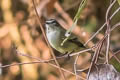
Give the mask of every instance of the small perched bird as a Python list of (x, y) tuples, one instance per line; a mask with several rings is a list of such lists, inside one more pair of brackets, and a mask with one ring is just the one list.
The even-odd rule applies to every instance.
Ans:
[(65, 36), (66, 30), (54, 19), (48, 19), (50, 20), (46, 20), (45, 24), (46, 30), (46, 35), (49, 42), (52, 47), (61, 53), (64, 54), (66, 53), (77, 52), (81, 50), (81, 48), (85, 48), (83, 45), (74, 34), (71, 34), (71, 35), (66, 42), (62, 45), (61, 44), (66, 37)]

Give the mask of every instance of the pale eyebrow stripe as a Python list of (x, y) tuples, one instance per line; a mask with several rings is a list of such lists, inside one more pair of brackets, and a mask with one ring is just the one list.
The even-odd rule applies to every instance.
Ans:
[(47, 20), (46, 23), (50, 24), (51, 23), (55, 23), (55, 20)]

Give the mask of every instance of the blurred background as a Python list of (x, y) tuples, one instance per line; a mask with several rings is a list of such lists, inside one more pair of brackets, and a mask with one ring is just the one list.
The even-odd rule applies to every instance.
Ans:
[[(0, 65), (6, 65), (11, 64), (28, 62), (37, 61), (37, 60), (24, 56), (16, 54), (16, 49), (13, 48), (13, 44), (16, 45), (17, 49), (20, 53), (26, 54), (36, 58), (38, 58), (42, 60), (47, 60), (52, 58), (51, 54), (48, 47), (46, 43), (43, 35), (39, 26), (39, 22), (36, 15), (33, 5), (32, 0), (0, 0)], [(44, 29), (44, 24), (45, 20), (52, 18), (56, 19), (65, 29), (68, 29), (73, 23), (73, 19), (76, 14), (80, 4), (81, 0), (34, 0), (39, 15), (41, 19), (41, 22)], [(111, 0), (88, 0), (86, 5), (81, 15), (77, 26), (73, 32), (79, 37), (83, 44), (84, 43), (90, 38), (90, 36), (93, 34), (104, 24), (106, 11), (109, 5)], [(47, 63), (42, 63), (34, 64), (35, 63), (31, 64), (18, 65), (0, 69), (0, 80), (59, 80), (60, 78), (60, 74), (58, 69), (52, 66)], [(58, 60), (62, 68), (67, 69), (65, 70), (71, 71), (73, 73), (68, 72), (63, 71), (68, 80), (75, 80), (75, 76), (72, 73), (74, 74), (73, 67), (72, 68), (74, 62), (70, 60), (67, 63), (66, 59), (60, 59), (62, 60)], [(111, 48), (114, 52), (120, 49), (120, 29), (118, 26), (118, 28), (113, 31), (112, 30), (111, 39)], [(87, 68), (91, 64), (87, 61), (91, 58), (89, 54), (85, 54), (87, 55), (82, 55), (80, 56), (77, 64), (79, 69), (83, 68)], [(95, 39), (90, 42), (87, 46), (87, 47), (91, 47), (104, 36), (105, 29), (104, 29), (97, 35)], [(120, 21), (120, 12), (118, 12), (111, 21), (111, 25), (113, 25)], [(119, 4), (115, 3), (114, 7), (111, 9), (110, 14), (111, 14), (118, 8)], [(56, 56), (60, 56), (58, 52), (54, 51)], [(87, 75), (86, 74), (80, 74), (83, 78)], [(84, 79), (79, 79), (82, 80)]]

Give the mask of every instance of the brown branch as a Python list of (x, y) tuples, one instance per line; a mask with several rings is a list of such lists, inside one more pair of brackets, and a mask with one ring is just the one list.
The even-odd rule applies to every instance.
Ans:
[[(83, 45), (87, 45), (98, 33), (106, 26), (106, 21), (96, 32), (96, 33), (89, 38), (89, 40)], [(115, 16), (118, 11), (119, 13), (120, 8), (120, 7), (117, 9), (116, 10), (110, 17), (110, 20)]]
[(107, 10), (106, 14), (106, 18), (107, 30), (106, 29), (107, 37), (107, 44), (106, 55), (106, 59), (107, 65), (109, 62), (109, 56), (110, 44), (110, 38), (111, 30), (110, 32), (111, 27), (110, 24), (109, 13), (114, 4), (115, 4), (116, 0), (114, 0), (110, 5)]
[[(48, 62), (50, 61), (46, 61), (45, 59), (45, 61), (43, 60), (41, 61), (36, 61), (30, 62), (18, 63), (12, 64), (1, 66), (0, 67), (0, 68), (4, 68), (13, 66), (20, 65), (30, 64), (41, 63), (47, 63), (52, 66), (59, 69), (59, 67), (51, 63)], [(74, 73), (63, 68), (61, 68), (62, 70), (69, 73), (73, 75), (76, 75)], [(84, 80), (86, 80), (86, 79), (78, 75), (77, 74), (78, 77)]]
[(104, 38), (98, 42), (97, 46), (96, 44), (96, 49), (91, 62), (90, 67), (88, 71), (87, 78), (87, 80), (89, 80), (89, 76), (92, 69), (93, 65), (97, 63), (98, 58), (102, 47), (105, 39), (106, 37), (105, 35)]
[[(4, 68), (18, 65), (30, 64), (39, 63), (46, 63), (54, 67), (59, 69), (59, 67), (49, 62), (54, 61), (54, 59), (44, 60), (39, 59), (41, 58), (37, 58), (27, 54), (23, 53), (21, 53), (18, 49), (17, 51), (17, 47), (13, 44), (13, 48), (16, 52), (18, 55), (27, 57), (38, 61), (28, 62), (20, 63), (12, 64), (1, 66), (0, 67), (0, 68)], [(75, 75), (77, 74), (74, 74), (74, 73), (63, 68), (61, 68), (62, 70), (71, 74)], [(79, 78), (84, 80), (86, 79), (82, 77), (78, 75), (77, 75)], [(64, 58), (62, 57), (58, 57), (58, 59), (60, 58)], [(65, 57), (65, 56), (64, 55), (64, 57)], [(67, 57), (67, 56), (66, 55), (66, 57)]]
[(76, 68), (78, 67), (76, 67), (79, 56), (79, 55), (78, 53), (74, 63), (74, 71), (76, 76), (76, 80), (78, 80), (77, 73), (77, 69)]
[(116, 27), (120, 26), (120, 22), (118, 22), (118, 23), (114, 25), (111, 29), (112, 32)]
[(45, 32), (41, 23), (40, 17), (37, 11), (34, 0), (32, 0), (33, 5), (36, 13), (37, 18), (39, 22), (40, 27), (44, 37), (47, 43), (51, 53), (54, 59), (56, 64), (59, 68), (59, 70), (62, 76), (63, 80), (66, 80), (65, 77), (64, 73), (62, 71), (58, 62), (57, 61), (52, 49), (50, 46), (46, 36)]
[(117, 59), (119, 58), (115, 55), (119, 53), (120, 53), (120, 50), (114, 53), (112, 52), (114, 51), (110, 50), (112, 54), (112, 56), (109, 60), (113, 57), (119, 62), (120, 65), (120, 59)]

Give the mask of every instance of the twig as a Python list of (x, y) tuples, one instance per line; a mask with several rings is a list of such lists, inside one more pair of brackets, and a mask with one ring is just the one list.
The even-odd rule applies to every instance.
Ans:
[(4, 68), (13, 66), (20, 65), (30, 64), (39, 63), (47, 63), (43, 61), (32, 61), (34, 62), (30, 62), (18, 63), (12, 64), (0, 66), (0, 68)]
[[(96, 49), (91, 62), (90, 67), (87, 74), (87, 80), (89, 80), (89, 76), (93, 65), (94, 64), (94, 60), (97, 52), (97, 49)], [(97, 47), (98, 49), (98, 46)]]
[(109, 14), (110, 10), (114, 4), (115, 4), (116, 0), (114, 0), (110, 5), (107, 10), (106, 14), (106, 18), (107, 30), (106, 29), (107, 37), (107, 44), (106, 55), (106, 59), (107, 65), (109, 62), (109, 56), (110, 44), (110, 32), (111, 34), (110, 29), (111, 29), (110, 24)]
[(19, 55), (31, 58), (32, 59), (34, 59), (40, 61), (47, 62), (54, 61), (54, 59), (45, 60), (41, 60), (40, 58), (33, 57), (33, 56), (22, 53), (20, 51), (16, 50), (16, 53)]
[[(47, 63), (50, 65), (59, 69), (59, 67), (51, 63), (49, 63), (46, 61), (44, 62), (44, 60), (42, 61), (38, 61), (28, 62), (20, 63), (10, 64), (8, 65), (0, 66), (0, 68), (4, 68), (14, 66), (19, 65), (30, 64), (41, 63)], [(74, 73), (63, 68), (61, 68), (62, 70), (71, 74), (76, 75)], [(85, 78), (78, 75), (77, 74), (78, 77), (84, 80), (87, 80)]]
[[(53, 66), (53, 64), (49, 63), (50, 61), (54, 61), (54, 59), (49, 59), (49, 60), (42, 60), (38, 58), (20, 52), (19, 50), (17, 50), (16, 46), (14, 45), (13, 47), (14, 47), (15, 50), (17, 54), (22, 56), (28, 57), (32, 59), (38, 60), (39, 61), (39, 63), (47, 63)], [(74, 71), (75, 71), (75, 74), (74, 75), (78, 78), (78, 77), (81, 78), (81, 77), (77, 75), (76, 64), (80, 53), (75, 55), (78, 55), (75, 61), (75, 64), (74, 64)], [(66, 56), (56, 57), (56, 59), (59, 59), (64, 57), (69, 57), (65, 55)], [(5, 67), (15, 66), (11, 64), (11, 65), (5, 65)], [(88, 50), (87, 48), (86, 50), (79, 51), (83, 53), (83, 52), (86, 52), (86, 50)], [(22, 65), (22, 63), (20, 63), (18, 65)], [(27, 64), (27, 63), (24, 63)], [(32, 63), (30, 62), (32, 64)], [(73, 55), (74, 56), (74, 55)], [(28, 64), (29, 64), (29, 63)], [(17, 64), (16, 65), (17, 65)]]
[[(105, 27), (106, 23), (106, 22), (99, 28), (101, 29), (98, 29), (96, 33), (90, 37), (90, 39), (83, 45), (87, 45), (89, 41), (90, 42), (101, 30)], [(110, 20), (111, 20), (120, 9), (120, 7), (111, 15)]]
[(48, 41), (44, 30), (41, 23), (40, 17), (37, 11), (34, 0), (32, 0), (33, 5), (36, 13), (37, 19), (38, 17), (39, 24), (44, 37), (47, 43), (51, 53), (54, 59), (56, 64), (59, 68), (59, 70), (63, 79), (63, 80), (67, 80), (65, 78), (65, 76), (60, 67), (59, 63), (58, 63), (54, 54), (50, 46)]
[(119, 53), (120, 53), (120, 50), (119, 50), (114, 53), (113, 54), (113, 55), (110, 59), (113, 57), (116, 57), (115, 59), (120, 63), (120, 60), (119, 60), (116, 55)]
[[(16, 52), (17, 54), (23, 56), (33, 59), (38, 60), (36, 61), (30, 62), (20, 63), (12, 64), (1, 66), (0, 67), (0, 68), (4, 68), (18, 65), (30, 64), (39, 63), (47, 63), (52, 66), (58, 68), (59, 68), (59, 67), (51, 63), (49, 63), (55, 59), (43, 60), (42, 60), (38, 58), (32, 56), (22, 53), (21, 52), (17, 50), (16, 46), (13, 46), (13, 48)], [(63, 68), (61, 68), (62, 70), (71, 74), (76, 75), (74, 73)], [(86, 79), (82, 77), (78, 75), (77, 75), (79, 78), (84, 80)], [(60, 58), (64, 58), (62, 57), (58, 57), (58, 59)], [(64, 57), (66, 57), (65, 55)]]
[(75, 53), (73, 53), (68, 56), (72, 56), (77, 55), (82, 53), (91, 51), (94, 47), (95, 49), (95, 46), (91, 47), (93, 48), (86, 49)]
[(107, 10), (106, 13), (106, 20), (107, 22), (109, 18), (108, 18), (110, 10), (114, 4), (115, 4), (116, 0), (114, 0), (110, 5)]
[[(22, 53), (18, 50), (17, 49), (15, 45), (13, 47), (18, 55), (19, 55), (31, 58), (36, 60), (40, 60), (40, 58), (33, 57), (33, 56)], [(87, 52), (93, 49), (94, 48), (96, 47), (94, 45), (93, 47), (88, 49), (82, 50), (78, 52), (74, 53), (71, 53), (69, 56), (71, 57), (82, 53)], [(56, 57), (56, 59), (59, 59), (68, 57), (68, 55), (63, 55), (65, 56)], [(53, 61), (55, 59), (50, 59), (48, 60), (44, 60), (47, 61)]]
[(100, 41), (99, 45), (96, 56), (95, 59), (96, 57), (95, 64), (96, 64), (98, 60), (98, 58), (100, 54), (102, 48), (105, 38), (105, 37)]
[(79, 54), (78, 54), (75, 60), (74, 65), (74, 71), (76, 76), (76, 80), (78, 79), (77, 74), (77, 68), (76, 70), (77, 66), (77, 62), (79, 57)]
[(103, 39), (99, 41), (96, 45), (96, 49), (92, 59), (91, 63), (87, 76), (87, 80), (89, 80), (89, 76), (93, 65), (97, 63), (98, 58), (102, 47), (105, 39), (106, 39), (107, 35), (107, 34), (102, 38)]
[(110, 28), (109, 19), (107, 25), (107, 31), (106, 29), (107, 35), (107, 41), (106, 54), (106, 61), (108, 65), (109, 62), (109, 55), (110, 43)]
[(119, 62), (120, 65), (120, 61), (116, 55), (116, 54), (120, 53), (120, 50), (114, 53), (112, 52), (114, 51), (110, 50), (112, 54), (112, 56), (109, 60), (113, 57)]
[(90, 67), (88, 71), (87, 78), (87, 80), (89, 80), (90, 73), (93, 65), (97, 63), (98, 58), (102, 47), (103, 45), (104, 39), (105, 41), (106, 36), (104, 36), (104, 37), (101, 41), (100, 40), (96, 46), (96, 49), (91, 62)]
[(116, 27), (120, 26), (120, 22), (118, 22), (118, 23), (114, 25), (111, 29), (112, 32)]

